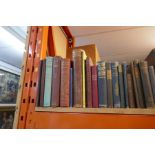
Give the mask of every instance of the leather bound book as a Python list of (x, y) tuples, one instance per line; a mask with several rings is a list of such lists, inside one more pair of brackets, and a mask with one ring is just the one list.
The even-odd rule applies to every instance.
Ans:
[(70, 94), (69, 96), (70, 92), (70, 59), (62, 59), (61, 62), (61, 79), (60, 94), (60, 107), (69, 107), (69, 98)]
[(113, 62), (115, 63), (111, 63), (112, 73), (112, 85), (113, 95), (113, 99), (114, 107), (116, 108), (120, 108), (120, 98), (119, 87), (118, 72), (118, 64), (120, 63), (116, 62)]
[(86, 105), (88, 108), (92, 108), (92, 90), (91, 75), (91, 58), (87, 57), (86, 62)]
[(140, 65), (140, 69), (142, 80), (142, 82), (144, 90), (145, 103), (147, 107), (154, 107), (154, 102), (153, 95), (151, 87), (150, 79), (148, 71), (148, 66), (147, 61), (142, 61), (138, 64)]
[(70, 99), (69, 103), (70, 101), (70, 107), (74, 106), (73, 105), (73, 68), (70, 68), (70, 91), (69, 96), (70, 94), (70, 98), (69, 101)]
[(154, 98), (154, 103), (155, 101), (155, 74), (154, 67), (153, 66), (149, 66), (149, 73), (151, 85), (152, 90)]
[(98, 96), (98, 89), (97, 74), (97, 66), (95, 65), (96, 66), (91, 66), (92, 81), (92, 100), (93, 108), (98, 108), (99, 107)]
[(120, 106), (121, 108), (125, 108), (125, 101), (124, 88), (123, 75), (122, 66), (120, 63), (118, 66), (118, 71), (119, 83), (120, 97)]
[(74, 105), (72, 106), (76, 107), (78, 107), (82, 108), (83, 106), (83, 95), (82, 88), (83, 90), (82, 76), (83, 72), (82, 74), (82, 54), (83, 50), (77, 49), (75, 50), (73, 50), (72, 55), (73, 59), (72, 57), (73, 63), (73, 81), (74, 89), (73, 87), (74, 101), (73, 99)]
[(138, 108), (145, 108), (146, 106), (145, 107), (144, 95), (143, 91), (142, 82), (140, 74), (139, 65), (139, 61), (138, 60), (134, 60), (133, 63), (134, 67), (135, 77), (137, 89), (138, 97), (139, 101), (137, 105)]
[(53, 61), (53, 57), (47, 57), (46, 60), (46, 69), (45, 80), (45, 84), (44, 99), (44, 105), (45, 107), (49, 107), (51, 102), (51, 92), (52, 78), (52, 69)]
[(136, 107), (139, 107), (140, 103), (139, 102), (138, 92), (137, 87), (135, 75), (134, 66), (133, 62), (131, 62), (131, 72), (133, 81), (134, 91), (136, 104)]
[(106, 76), (106, 63), (103, 61), (99, 61), (98, 63), (97, 61), (98, 76), (98, 89), (99, 103), (99, 107), (107, 107), (107, 91)]
[(52, 98), (51, 103), (52, 107), (59, 107), (60, 105), (60, 88), (61, 72), (61, 57), (59, 56), (55, 56), (53, 59), (53, 69), (52, 76), (53, 74), (52, 81)]
[(107, 103), (109, 108), (113, 108), (113, 100), (112, 85), (112, 76), (111, 67), (111, 63), (109, 62), (106, 63), (106, 68), (107, 82)]

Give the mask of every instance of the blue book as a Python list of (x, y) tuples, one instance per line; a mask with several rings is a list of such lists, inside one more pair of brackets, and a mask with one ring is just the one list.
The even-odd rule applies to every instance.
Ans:
[(153, 94), (154, 101), (155, 103), (155, 74), (154, 67), (153, 66), (149, 66), (149, 73), (151, 85)]
[(106, 76), (106, 63), (104, 61), (100, 61), (98, 62), (97, 63), (98, 77), (98, 87), (99, 101), (99, 107), (107, 107), (107, 91)]
[(112, 85), (113, 95), (113, 99), (114, 107), (116, 108), (120, 108), (120, 99), (119, 86), (118, 71), (118, 64), (120, 63), (116, 62), (113, 62), (115, 63), (111, 63), (112, 73)]
[(73, 107), (73, 84), (72, 86), (73, 82), (73, 77), (72, 79), (73, 75), (73, 70), (74, 69), (70, 68), (70, 107)]
[(120, 106), (121, 108), (125, 108), (125, 103), (124, 90), (123, 76), (122, 67), (122, 66), (120, 63), (118, 66), (118, 71), (119, 83), (120, 97)]
[(124, 91), (125, 103), (125, 107), (129, 108), (127, 107), (129, 107), (128, 100), (128, 94), (127, 81), (127, 64), (125, 61), (122, 65), (123, 71), (123, 77), (124, 87)]
[(53, 57), (47, 57), (46, 60), (46, 68), (45, 79), (45, 83), (44, 98), (44, 107), (50, 107), (51, 105), (51, 95), (52, 81), (52, 71)]

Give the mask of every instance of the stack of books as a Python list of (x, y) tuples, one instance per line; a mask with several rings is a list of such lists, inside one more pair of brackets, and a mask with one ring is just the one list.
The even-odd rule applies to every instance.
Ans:
[(48, 57), (44, 60), (40, 61), (39, 74), (37, 101), (37, 106), (44, 107), (66, 107), (89, 108), (126, 108), (150, 108), (155, 106), (155, 72), (153, 66), (148, 66), (147, 61), (143, 61), (135, 60), (129, 64), (125, 62), (121, 63), (117, 62), (110, 62), (100, 61), (95, 65), (92, 64), (91, 58), (86, 56), (84, 50), (79, 49), (75, 49), (72, 53), (72, 60), (59, 57), (61, 56)]

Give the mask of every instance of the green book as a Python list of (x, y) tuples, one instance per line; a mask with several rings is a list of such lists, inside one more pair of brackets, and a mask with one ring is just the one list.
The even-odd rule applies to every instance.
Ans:
[(44, 98), (44, 107), (50, 107), (51, 99), (51, 95), (52, 81), (52, 71), (53, 57), (47, 57), (46, 60), (46, 68), (45, 79), (45, 83)]

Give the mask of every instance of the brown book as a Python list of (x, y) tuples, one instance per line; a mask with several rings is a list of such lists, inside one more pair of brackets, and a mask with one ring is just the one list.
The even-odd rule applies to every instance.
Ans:
[(52, 101), (51, 103), (52, 107), (59, 107), (60, 103), (59, 105), (60, 101), (60, 82), (61, 78), (60, 74), (61, 68), (61, 57), (57, 56), (56, 55), (53, 59), (53, 70), (52, 77), (53, 75), (52, 80)]
[(92, 81), (92, 102), (93, 108), (98, 108), (99, 107), (98, 96), (98, 88), (97, 73), (97, 66), (93, 66), (91, 67)]
[(140, 64), (140, 68), (142, 80), (144, 91), (145, 103), (147, 107), (154, 107), (154, 102), (153, 95), (151, 87), (150, 79), (148, 70), (148, 66), (147, 61), (141, 61)]
[(155, 48), (153, 49), (152, 50), (149, 54), (145, 60), (148, 62), (148, 66), (154, 66), (155, 69)]
[(41, 81), (40, 90), (40, 106), (43, 107), (44, 105), (44, 93), (45, 83), (45, 79), (46, 65), (46, 59), (42, 60), (42, 70), (41, 75), (41, 79), (40, 83)]
[(139, 102), (137, 104), (137, 108), (145, 108), (144, 95), (143, 91), (142, 82), (140, 74), (139, 65), (139, 61), (138, 60), (134, 60), (133, 62), (134, 68), (135, 77), (137, 89), (138, 97)]
[(60, 106), (63, 107), (69, 107), (69, 95), (70, 79), (70, 59), (62, 59), (61, 62), (61, 80), (60, 95)]
[(82, 89), (83, 91), (82, 76), (82, 54), (83, 50), (77, 49), (75, 51), (74, 49), (72, 55), (73, 59), (72, 57), (73, 63), (73, 86), (74, 84), (73, 93), (74, 93), (73, 98), (74, 98), (73, 101), (73, 106), (76, 107), (81, 107), (82, 109), (83, 105), (83, 94)]
[(92, 108), (92, 90), (91, 75), (91, 59), (92, 58), (88, 57), (86, 59), (86, 104), (88, 108)]

